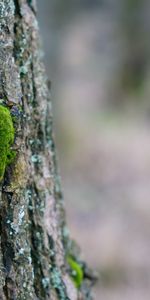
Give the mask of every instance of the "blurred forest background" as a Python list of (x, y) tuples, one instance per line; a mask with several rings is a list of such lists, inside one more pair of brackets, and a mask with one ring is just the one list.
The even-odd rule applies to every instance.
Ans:
[(84, 254), (84, 258), (88, 261), (91, 267), (98, 270), (100, 278), (95, 289), (95, 300), (148, 300), (150, 296), (150, 100), (150, 0), (47, 0), (43, 1), (37, 0), (39, 22), (45, 54), (45, 60), (48, 77), (52, 80), (52, 96), (56, 137), (62, 181), (66, 204), (68, 222), (72, 235), (80, 244)]

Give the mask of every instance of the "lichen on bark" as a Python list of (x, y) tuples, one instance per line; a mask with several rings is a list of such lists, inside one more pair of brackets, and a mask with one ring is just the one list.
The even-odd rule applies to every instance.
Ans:
[(66, 300), (91, 299), (90, 292), (91, 281), (84, 271), (83, 278), (83, 283), (78, 290), (72, 281), (67, 260), (67, 256), (70, 251), (70, 238), (66, 231), (66, 227), (63, 196), (61, 192), (59, 176), (57, 169), (56, 151), (53, 137), (51, 104), (45, 71), (42, 60), (42, 53), (39, 38), (38, 26), (36, 18), (36, 8), (35, 1), (17, 0), (1, 0), (0, 6), (0, 99), (3, 99), (3, 104), (15, 118), (15, 139), (13, 147), (17, 154), (14, 164), (10, 164), (6, 170), (4, 177), (0, 185), (0, 299), (17, 300), (37, 299), (41, 300), (56, 299)]

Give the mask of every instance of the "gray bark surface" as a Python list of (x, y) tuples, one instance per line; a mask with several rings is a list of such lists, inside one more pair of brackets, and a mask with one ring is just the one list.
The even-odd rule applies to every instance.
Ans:
[(51, 105), (48, 86), (42, 59), (42, 54), (39, 39), (38, 26), (36, 18), (36, 2), (27, 0), (1, 0), (0, 5), (0, 99), (10, 109), (12, 116), (15, 116), (15, 141), (13, 148), (17, 154), (14, 163), (7, 167), (4, 178), (0, 185), (0, 299), (16, 300), (45, 299), (69, 299), (73, 300), (80, 299), (91, 299), (90, 292), (90, 274), (84, 272), (84, 279), (80, 289), (76, 288), (70, 276), (70, 272), (66, 260), (66, 256), (72, 243), (67, 233), (65, 219), (64, 206), (56, 164), (55, 146), (53, 139)]

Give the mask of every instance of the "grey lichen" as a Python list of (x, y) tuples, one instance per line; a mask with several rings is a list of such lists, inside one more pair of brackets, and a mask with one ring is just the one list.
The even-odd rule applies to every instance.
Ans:
[(26, 75), (28, 72), (28, 68), (25, 66), (21, 66), (20, 69), (20, 74)]
[(42, 279), (42, 284), (45, 289), (50, 285), (50, 278), (49, 277), (45, 277), (43, 278)]
[(31, 158), (31, 161), (34, 163), (41, 163), (41, 156), (37, 154), (33, 154)]
[(66, 291), (64, 283), (63, 283), (60, 270), (56, 269), (58, 268), (53, 268), (51, 272), (51, 279), (52, 285), (58, 294), (59, 295), (59, 299), (62, 300), (69, 300), (69, 299), (66, 294)]

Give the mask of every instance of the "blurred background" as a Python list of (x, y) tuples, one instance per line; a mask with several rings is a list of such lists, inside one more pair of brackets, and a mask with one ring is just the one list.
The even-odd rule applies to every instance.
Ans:
[(58, 154), (67, 213), (67, 218), (72, 237), (77, 240), (81, 247), (85, 258), (91, 267), (98, 270), (100, 278), (95, 288), (95, 300), (148, 300), (150, 296), (150, 100), (150, 1), (146, 0), (47, 0), (43, 1), (37, 0), (38, 8), (38, 16), (42, 40), (45, 53), (45, 62), (48, 76), (52, 82), (52, 95), (55, 131)]

